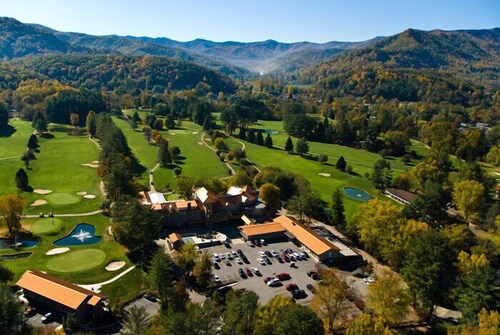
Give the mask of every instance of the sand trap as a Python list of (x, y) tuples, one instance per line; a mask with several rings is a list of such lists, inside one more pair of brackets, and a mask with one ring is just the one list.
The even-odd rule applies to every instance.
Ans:
[(198, 132), (193, 131), (192, 134), (198, 134)]
[(125, 261), (118, 261), (116, 262), (112, 262), (108, 264), (105, 268), (108, 271), (116, 271), (120, 269), (126, 265)]
[(204, 138), (204, 141), (210, 142), (213, 141), (209, 138)]
[(40, 195), (48, 194), (53, 192), (52, 190), (42, 189), (34, 189), (34, 191), (33, 192), (37, 194), (42, 194)]
[(77, 192), (76, 194), (80, 196), (84, 196), (88, 193), (83, 191), (81, 192)]
[(325, 177), (331, 177), (331, 174), (329, 173), (318, 173), (318, 175)]
[(98, 168), (99, 166), (98, 164), (88, 163), (84, 163), (80, 165), (93, 168)]
[(84, 198), (89, 199), (95, 199), (96, 197), (96, 195), (91, 194), (87, 194), (83, 196)]
[(198, 145), (204, 145), (203, 142), (199, 142), (201, 141), (197, 142)]
[(56, 255), (64, 253), (70, 250), (71, 249), (67, 247), (64, 247), (60, 248), (55, 248), (50, 250), (45, 253), (45, 255)]
[(95, 164), (99, 164), (99, 161), (95, 160), (97, 161), (93, 161), (90, 163)]
[(33, 206), (39, 206), (47, 204), (47, 201), (42, 199), (39, 199), (35, 201), (30, 205)]

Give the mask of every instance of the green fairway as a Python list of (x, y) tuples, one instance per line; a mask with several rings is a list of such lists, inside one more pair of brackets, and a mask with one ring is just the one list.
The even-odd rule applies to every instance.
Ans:
[(51, 234), (58, 233), (61, 229), (63, 222), (63, 220), (59, 218), (44, 218), (38, 220), (33, 223), (32, 228), (32, 232), (35, 234)]
[(102, 250), (96, 249), (84, 249), (86, 250), (71, 251), (62, 255), (54, 256), (47, 263), (47, 268), (55, 272), (80, 272), (92, 269), (99, 266), (103, 264), (106, 258), (106, 254)]
[[(9, 121), (16, 131), (8, 136), (0, 137), (0, 189), (0, 194), (17, 194), (14, 176), (19, 168), (24, 168), (28, 174), (30, 186), (36, 189), (53, 190), (51, 194), (43, 195), (32, 192), (24, 192), (20, 194), (26, 201), (26, 213), (30, 214), (39, 212), (70, 213), (88, 212), (98, 209), (102, 200), (99, 188), (100, 179), (97, 174), (96, 169), (82, 164), (88, 164), (98, 159), (99, 153), (97, 146), (84, 135), (74, 136), (68, 134), (69, 126), (59, 125), (50, 125), (54, 130), (39, 138), (40, 152), (35, 153), (36, 159), (32, 161), (30, 169), (26, 169), (19, 156), (25, 152), (28, 139), (33, 130), (29, 122), (24, 121), (14, 118)], [(96, 199), (82, 199), (76, 196), (76, 192), (85, 192), (96, 195)], [(29, 207), (36, 200), (47, 200), (48, 203), (40, 207)]]
[[(180, 129), (166, 130), (161, 131), (162, 136), (170, 141), (170, 146), (178, 146), (181, 150), (181, 158), (169, 168), (159, 168), (155, 170), (154, 175), (155, 186), (160, 190), (166, 189), (166, 184), (173, 189), (176, 185), (176, 179), (173, 172), (173, 167), (178, 167), (182, 169), (182, 176), (187, 176), (196, 178), (209, 177), (224, 177), (228, 176), (227, 167), (220, 161), (213, 151), (201, 144), (201, 127), (191, 122), (183, 121), (183, 125)], [(141, 131), (131, 129), (127, 121), (117, 118), (112, 119), (118, 127), (122, 129), (135, 156), (145, 169), (141, 172), (140, 180), (144, 185), (148, 185), (149, 172), (157, 163), (157, 155), (158, 149), (156, 145), (147, 143)], [(140, 112), (142, 118), (146, 114)]]

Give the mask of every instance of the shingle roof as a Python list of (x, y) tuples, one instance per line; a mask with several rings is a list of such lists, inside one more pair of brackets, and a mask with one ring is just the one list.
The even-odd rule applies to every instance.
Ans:
[(75, 310), (84, 303), (88, 303), (94, 306), (105, 297), (104, 296), (65, 281), (42, 272), (34, 270), (27, 270), (18, 281), (17, 285), (24, 289), (31, 291), (48, 299)]
[(183, 237), (179, 234), (177, 233), (173, 233), (169, 235), (169, 238), (172, 243), (174, 243), (181, 240), (182, 238)]
[(247, 237), (265, 234), (283, 232), (287, 231), (286, 230), (280, 223), (270, 222), (272, 223), (255, 224), (251, 224), (239, 227), (239, 229), (243, 231)]

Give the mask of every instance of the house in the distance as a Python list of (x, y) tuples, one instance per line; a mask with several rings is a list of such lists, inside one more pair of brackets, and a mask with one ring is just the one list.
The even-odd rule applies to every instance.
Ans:
[(410, 204), (414, 201), (417, 196), (417, 194), (400, 189), (390, 188), (389, 188), (385, 190), (385, 194), (390, 198), (401, 204), (405, 205), (409, 205)]
[(16, 284), (23, 289), (24, 295), (31, 305), (42, 305), (56, 311), (67, 315), (71, 315), (81, 322), (88, 320), (93, 315), (100, 315), (103, 311), (105, 296), (83, 288), (58, 278), (36, 270), (27, 270), (21, 277)]

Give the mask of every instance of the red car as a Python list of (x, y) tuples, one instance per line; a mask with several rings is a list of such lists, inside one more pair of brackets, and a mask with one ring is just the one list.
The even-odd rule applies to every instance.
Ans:
[(307, 271), (307, 275), (313, 279), (315, 280), (319, 280), (320, 278), (320, 276), (318, 272), (313, 271), (309, 271), (308, 273)]
[(248, 276), (252, 276), (253, 278), (253, 274), (251, 270), (247, 267), (246, 266), (245, 271)]
[(290, 260), (288, 256), (286, 254), (282, 253), (281, 256), (282, 260), (285, 262), (289, 262)]
[(254, 240), (253, 242), (255, 246), (259, 246), (260, 248), (261, 245), (260, 240)]
[(286, 286), (286, 290), (289, 291), (293, 292), (294, 291), (298, 290), (298, 286), (295, 284), (289, 284), (287, 285)]
[(272, 278), (272, 277), (267, 277), (263, 279), (264, 283), (268, 284), (266, 283), (274, 278)]
[(276, 279), (277, 278), (282, 281), (285, 280), (290, 279), (291, 277), (289, 273), (280, 273), (276, 275)]

